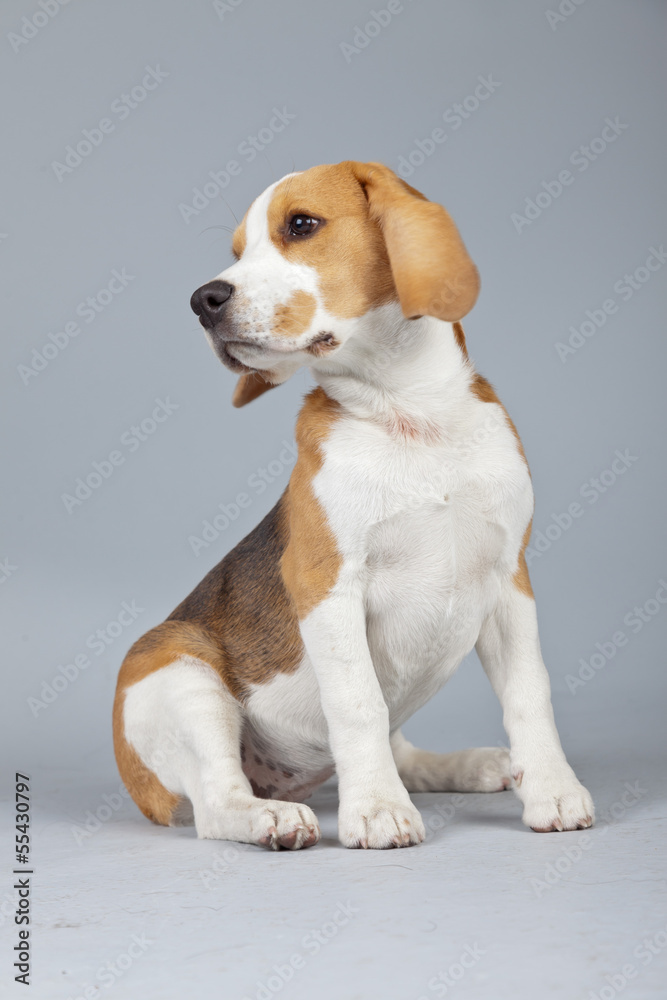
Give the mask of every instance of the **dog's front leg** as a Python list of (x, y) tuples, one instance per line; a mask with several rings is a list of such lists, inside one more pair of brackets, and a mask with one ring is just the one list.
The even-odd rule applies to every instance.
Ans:
[(328, 726), (330, 743), (339, 780), (339, 838), (346, 847), (383, 848), (416, 844), (423, 840), (425, 833), (420, 814), (413, 805), (398, 773), (390, 745), (389, 715), (367, 643), (363, 596), (354, 581), (339, 581), (326, 599), (313, 610), (302, 623), (302, 635), (319, 683), (321, 702)]
[(594, 809), (590, 794), (578, 781), (563, 752), (554, 719), (548, 674), (541, 655), (538, 633), (535, 600), (509, 582), (504, 588), (497, 606), (482, 628), (476, 647), (479, 657), (503, 708), (503, 720), (510, 742), (510, 766), (516, 793), (524, 805), (523, 822), (538, 832), (570, 830), (588, 827), (593, 823)]

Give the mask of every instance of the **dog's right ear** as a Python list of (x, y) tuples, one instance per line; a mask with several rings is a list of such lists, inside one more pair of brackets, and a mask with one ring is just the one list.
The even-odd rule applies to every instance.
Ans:
[(265, 392), (275, 387), (279, 383), (273, 383), (266, 380), (259, 371), (241, 375), (237, 382), (232, 399), (233, 406), (239, 408), (243, 406), (257, 398)]
[(452, 219), (442, 206), (426, 199), (424, 195), (406, 183), (387, 167), (378, 163), (350, 162), (352, 170), (363, 189), (368, 203), (370, 215), (381, 227), (400, 304), (405, 318), (416, 318), (427, 315), (451, 322), (460, 320), (473, 308), (479, 292), (479, 278), (477, 270)]

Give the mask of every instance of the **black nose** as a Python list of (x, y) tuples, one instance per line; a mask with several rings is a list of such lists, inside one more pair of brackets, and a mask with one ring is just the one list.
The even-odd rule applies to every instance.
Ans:
[(226, 304), (235, 288), (229, 283), (220, 279), (216, 279), (202, 286), (195, 291), (190, 300), (191, 308), (200, 319), (201, 323), (207, 328), (211, 328), (221, 321)]

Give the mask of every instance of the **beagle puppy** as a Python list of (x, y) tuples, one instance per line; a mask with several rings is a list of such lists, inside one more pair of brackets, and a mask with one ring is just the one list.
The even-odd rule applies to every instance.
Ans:
[[(221, 561), (165, 620), (133, 644), (120, 670), (113, 719), (116, 757), (123, 781), (142, 812), (158, 824), (194, 822), (198, 836), (293, 849), (311, 846), (321, 837), (315, 814), (303, 801), (333, 773), (339, 777), (339, 838), (346, 847), (383, 848), (416, 845), (425, 838), (424, 824), (408, 793), (430, 791), (490, 792), (512, 787), (523, 804), (523, 823), (540, 832), (589, 828), (595, 815), (591, 798), (566, 761), (555, 725), (548, 676), (540, 651), (535, 604), (524, 555), (533, 509), (531, 478), (517, 431), (488, 381), (473, 370), (460, 321), (476, 303), (479, 275), (449, 214), (380, 164), (349, 161), (290, 174), (267, 188), (252, 204), (233, 236), (234, 263), (194, 293), (191, 304), (217, 357), (239, 377), (232, 402), (241, 407), (306, 365), (318, 384), (302, 405), (296, 428), (298, 455), (287, 489), (265, 519)], [(401, 734), (401, 725), (442, 687), (474, 647), (501, 703), (511, 750), (481, 747), (443, 755), (418, 749)]]

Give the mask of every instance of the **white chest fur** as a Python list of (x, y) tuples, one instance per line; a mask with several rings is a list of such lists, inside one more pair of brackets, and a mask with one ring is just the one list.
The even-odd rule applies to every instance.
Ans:
[[(401, 725), (445, 683), (476, 642), (482, 623), (495, 605), (502, 581), (514, 573), (524, 533), (532, 512), (533, 497), (529, 473), (502, 407), (480, 401), (469, 395), (465, 406), (457, 405), (457, 420), (436, 444), (396, 437), (379, 424), (347, 416), (336, 423), (324, 447), (324, 463), (312, 484), (342, 557), (340, 587), (354, 580), (363, 600), (368, 645), (389, 712), (392, 729)], [(269, 684), (256, 687), (247, 707), (254, 728), (298, 757), (306, 759), (315, 747), (327, 747), (327, 729), (312, 668), (307, 656), (296, 674), (276, 676)]]
[(459, 412), (455, 426), (433, 445), (394, 436), (375, 424), (349, 419), (341, 421), (326, 444), (326, 460), (314, 486), (331, 525), (348, 572), (359, 572), (364, 595), (369, 646), (393, 724), (398, 726), (442, 685), (474, 645), (482, 623), (496, 602), (502, 579), (515, 571), (522, 538), (532, 511), (532, 490), (528, 471), (504, 412), (499, 406), (472, 399)]

